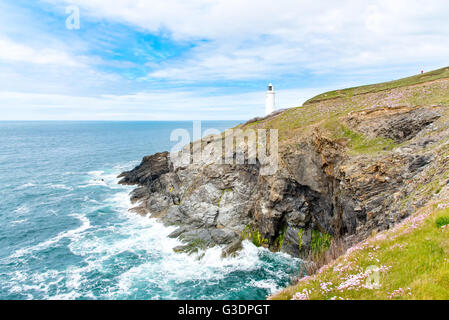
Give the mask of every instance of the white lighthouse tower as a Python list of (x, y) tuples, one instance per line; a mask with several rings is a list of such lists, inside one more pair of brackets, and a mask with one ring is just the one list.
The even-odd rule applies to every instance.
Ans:
[(266, 95), (266, 114), (267, 116), (274, 112), (275, 110), (275, 94), (274, 87), (272, 83), (271, 82), (268, 86), (267, 92)]

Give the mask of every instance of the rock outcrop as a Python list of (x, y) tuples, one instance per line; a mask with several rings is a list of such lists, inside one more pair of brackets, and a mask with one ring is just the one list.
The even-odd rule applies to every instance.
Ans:
[[(365, 101), (381, 101), (380, 93), (372, 93), (351, 102), (352, 108), (347, 108), (346, 102), (321, 102), (302, 108), (286, 110), (265, 120), (244, 124), (240, 129), (288, 127), (294, 117), (305, 117), (309, 111), (319, 114), (320, 110), (345, 110), (311, 121), (304, 121), (294, 127), (301, 131), (294, 135), (281, 135), (279, 149), (279, 167), (276, 174), (268, 176), (261, 174), (261, 163), (236, 165), (217, 163), (213, 150), (222, 150), (222, 135), (210, 137), (200, 145), (204, 155), (201, 160), (187, 165), (173, 159), (169, 153), (160, 153), (143, 158), (142, 163), (133, 170), (122, 174), (120, 183), (139, 186), (130, 195), (136, 207), (131, 210), (153, 217), (178, 228), (171, 236), (181, 239), (186, 245), (175, 249), (188, 252), (221, 244), (226, 255), (239, 249), (242, 238), (251, 238), (256, 244), (265, 246), (274, 251), (282, 251), (297, 257), (308, 258), (317, 245), (325, 245), (329, 239), (340, 239), (350, 244), (363, 240), (373, 232), (387, 229), (406, 217), (423, 204), (428, 195), (419, 188), (432, 181), (431, 172), (440, 169), (445, 158), (433, 148), (449, 135), (449, 129), (442, 124), (446, 114), (445, 105), (409, 106), (399, 105), (377, 106), (367, 105)], [(330, 120), (338, 123), (337, 130), (328, 124)], [(188, 145), (184, 151), (190, 151), (194, 145)], [(362, 145), (358, 150), (356, 142)]]

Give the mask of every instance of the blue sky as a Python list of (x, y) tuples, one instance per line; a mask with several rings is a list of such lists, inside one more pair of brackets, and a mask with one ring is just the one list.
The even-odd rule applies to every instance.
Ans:
[[(264, 0), (145, 0), (43, 0), (39, 1), (1, 0), (0, 8), (0, 120), (197, 120), (224, 119), (243, 120), (264, 114), (265, 87), (271, 81), (277, 89), (277, 107), (295, 107), (314, 95), (328, 90), (394, 79), (449, 65), (449, 8), (445, 1), (385, 0), (369, 1), (344, 0), (340, 1)], [(67, 6), (76, 6), (80, 13), (80, 30), (70, 30), (66, 28)]]

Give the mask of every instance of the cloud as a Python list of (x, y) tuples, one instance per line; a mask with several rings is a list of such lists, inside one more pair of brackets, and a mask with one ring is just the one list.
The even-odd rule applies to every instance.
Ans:
[[(184, 120), (188, 119), (205, 120), (215, 120), (219, 112), (221, 120), (242, 120), (264, 115), (264, 109), (265, 97), (263, 92), (232, 93), (226, 94), (214, 94), (215, 88), (204, 88), (196, 91), (178, 90), (160, 90), (121, 95), (78, 96), (58, 94), (43, 94), (16, 92), (0, 92), (1, 120), (93, 120), (97, 119), (108, 120)], [(279, 90), (277, 103), (285, 107), (295, 107), (300, 105), (310, 96), (318, 94), (319, 90), (309, 89), (305, 90)]]
[(20, 43), (14, 42), (6, 38), (0, 38), (0, 60), (38, 64), (47, 64), (72, 67), (79, 67), (83, 65), (78, 60), (66, 52), (60, 50), (48, 48), (34, 48)]
[(212, 1), (202, 0), (185, 1), (179, 0), (153, 1), (118, 0), (113, 2), (104, 0), (71, 0), (64, 2), (77, 4), (90, 16), (129, 24), (154, 33), (167, 31), (175, 41), (208, 40), (196, 43), (195, 48), (179, 59), (165, 61), (148, 73), (148, 78), (187, 82), (198, 81), (251, 80), (304, 71), (315, 73), (332, 72), (352, 72), (360, 68), (412, 64), (422, 65), (444, 63), (449, 53), (449, 21), (447, 17), (449, 10), (445, 1), (438, 0), (420, 1), (416, 0), (374, 1), (342, 0), (336, 4), (334, 0), (322, 1), (282, 0), (275, 1), (223, 0)]

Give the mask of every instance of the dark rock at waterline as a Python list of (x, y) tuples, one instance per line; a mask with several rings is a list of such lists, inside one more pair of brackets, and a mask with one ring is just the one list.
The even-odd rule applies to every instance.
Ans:
[(144, 157), (140, 165), (128, 172), (125, 172), (118, 176), (120, 178), (124, 178), (118, 183), (126, 185), (137, 185), (148, 186), (162, 175), (169, 172), (168, 152), (164, 152), (162, 153), (158, 153), (154, 155)]
[(242, 243), (240, 240), (236, 240), (230, 244), (226, 247), (225, 248), (222, 253), (222, 257), (225, 258), (234, 256), (239, 251), (244, 247), (242, 247)]

